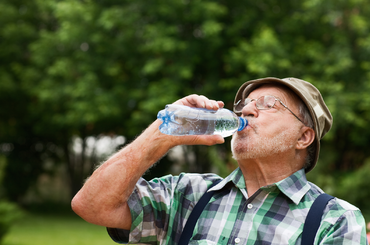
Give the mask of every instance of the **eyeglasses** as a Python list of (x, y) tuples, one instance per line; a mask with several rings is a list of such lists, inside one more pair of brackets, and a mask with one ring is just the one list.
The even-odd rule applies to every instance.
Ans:
[(276, 101), (279, 101), (281, 105), (291, 112), (297, 119), (305, 125), (307, 125), (295, 114), (279, 99), (278, 99), (271, 95), (264, 95), (266, 96), (262, 96), (257, 99), (252, 99), (246, 98), (244, 101), (240, 100), (236, 103), (235, 102), (234, 107), (236, 112), (241, 112), (243, 108), (251, 102), (254, 101), (256, 101), (256, 108), (260, 110), (268, 110), (274, 107)]

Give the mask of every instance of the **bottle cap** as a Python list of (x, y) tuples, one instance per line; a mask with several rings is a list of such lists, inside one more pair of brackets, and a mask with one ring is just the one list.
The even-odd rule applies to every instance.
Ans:
[(248, 124), (248, 122), (245, 118), (239, 117), (239, 127), (237, 131), (242, 131)]

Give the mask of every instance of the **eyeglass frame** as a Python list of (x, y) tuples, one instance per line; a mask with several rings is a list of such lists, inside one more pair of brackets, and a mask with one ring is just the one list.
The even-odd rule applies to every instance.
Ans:
[[(279, 101), (281, 105), (294, 115), (296, 118), (306, 126), (306, 124), (294, 113), (279, 99), (272, 95), (263, 95), (256, 99), (251, 99), (247, 98), (244, 100), (244, 104), (241, 110), (237, 110), (237, 107), (242, 100), (239, 100), (236, 104), (235, 102), (234, 107), (237, 112), (241, 112), (244, 107), (250, 103), (254, 101), (256, 101), (256, 108), (259, 110), (268, 110), (274, 107), (276, 103), (276, 101)], [(264, 98), (267, 96), (269, 96), (274, 98), (275, 100), (272, 106), (268, 108), (259, 108), (259, 106), (257, 104), (259, 99)], [(261, 104), (260, 102), (259, 104)]]

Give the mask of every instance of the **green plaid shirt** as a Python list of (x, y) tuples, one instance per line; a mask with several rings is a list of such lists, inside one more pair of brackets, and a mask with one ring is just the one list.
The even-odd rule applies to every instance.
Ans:
[[(301, 244), (301, 236), (305, 219), (309, 210), (315, 199), (323, 191), (315, 185), (307, 181), (304, 170), (298, 171), (289, 177), (272, 185), (263, 187), (250, 197), (248, 196), (242, 171), (238, 168), (226, 178), (209, 190), (217, 190), (199, 218), (189, 244)], [(214, 174), (181, 174), (177, 176), (166, 176), (148, 182), (141, 178), (129, 200), (132, 218), (131, 232), (125, 231), (120, 229), (108, 228), (108, 232), (114, 241), (121, 243), (170, 244), (177, 244), (185, 224), (194, 206), (212, 183), (221, 177)], [(365, 222), (359, 209), (345, 201), (336, 198), (329, 201), (324, 212), (322, 221), (315, 239), (315, 244), (367, 244)]]

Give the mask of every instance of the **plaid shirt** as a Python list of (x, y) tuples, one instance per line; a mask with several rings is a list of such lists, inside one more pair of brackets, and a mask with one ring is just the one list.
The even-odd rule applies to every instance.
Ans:
[[(304, 222), (310, 207), (317, 196), (323, 192), (319, 187), (307, 181), (304, 170), (298, 171), (289, 177), (272, 185), (260, 188), (256, 193), (249, 197), (247, 193), (242, 171), (238, 168), (226, 178), (209, 190), (217, 190), (199, 218), (189, 244), (301, 244), (301, 238)], [(108, 228), (108, 232), (114, 241), (121, 243), (134, 243), (157, 244), (176, 244), (180, 237), (184, 226), (194, 206), (212, 183), (221, 177), (214, 174), (181, 174), (177, 176), (167, 176), (147, 182), (143, 179), (139, 180), (135, 189), (129, 200), (132, 218), (132, 224), (130, 232), (119, 229)], [(367, 244), (365, 222), (360, 210), (347, 202), (334, 197), (327, 205), (314, 244)]]

